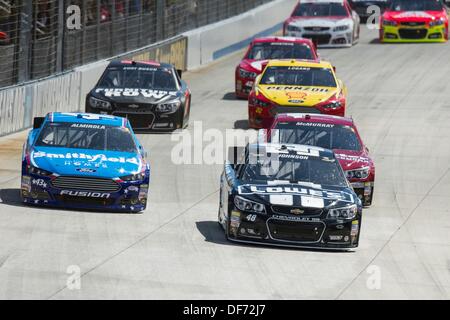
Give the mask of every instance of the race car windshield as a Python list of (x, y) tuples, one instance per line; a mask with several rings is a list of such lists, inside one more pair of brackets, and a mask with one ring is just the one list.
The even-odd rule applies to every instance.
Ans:
[(441, 0), (392, 0), (390, 9), (393, 11), (439, 11), (443, 10), (443, 5)]
[(246, 59), (262, 60), (273, 59), (314, 59), (311, 48), (306, 44), (290, 43), (286, 42), (274, 43), (266, 42), (268, 43), (259, 43), (255, 44), (247, 55)]
[(119, 66), (117, 67), (111, 67), (106, 70), (99, 83), (98, 86), (102, 88), (122, 88), (143, 89), (147, 89), (171, 91), (176, 91), (178, 90), (176, 78), (172, 70), (168, 68), (152, 67), (141, 67)]
[(97, 150), (133, 153), (137, 153), (137, 148), (130, 132), (127, 128), (91, 124), (69, 123), (50, 123), (45, 126), (41, 132), (37, 140), (36, 146), (47, 147), (54, 147), (78, 149)]
[(295, 67), (273, 66), (267, 68), (259, 84), (268, 85), (290, 85), (313, 86), (336, 87), (336, 83), (332, 70), (327, 68), (307, 67)]
[(322, 147), (326, 149), (337, 149), (355, 151), (361, 151), (361, 144), (354, 130), (351, 126), (344, 126), (340, 125), (316, 123), (289, 122), (285, 123), (281, 122), (276, 125), (275, 129), (280, 129), (279, 132), (280, 143), (298, 144)]
[(342, 3), (302, 3), (294, 10), (293, 16), (300, 17), (318, 17), (339, 16), (347, 16), (348, 14), (345, 8)]
[(339, 163), (334, 159), (306, 156), (300, 156), (288, 154), (267, 154), (267, 156), (258, 157), (258, 155), (250, 156), (250, 159), (255, 159), (255, 161), (250, 161), (244, 168), (241, 179), (243, 183), (256, 184), (264, 184), (268, 181), (285, 181), (291, 183), (295, 183), (304, 182), (330, 186), (347, 187), (346, 179), (342, 173)]

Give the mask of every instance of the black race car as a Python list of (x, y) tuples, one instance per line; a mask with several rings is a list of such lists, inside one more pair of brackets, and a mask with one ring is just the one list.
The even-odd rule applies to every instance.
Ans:
[(386, 0), (350, 0), (349, 2), (353, 10), (355, 10), (362, 19), (366, 19), (372, 15), (376, 14), (377, 13), (373, 11), (371, 7), (376, 6), (378, 7), (380, 11), (379, 10), (380, 15), (383, 13), (390, 1)]
[(86, 113), (108, 114), (128, 118), (134, 130), (151, 130), (170, 131), (187, 127), (190, 113), (191, 94), (186, 84), (181, 78), (181, 71), (175, 69), (173, 65), (148, 61), (123, 61), (115, 60), (109, 64), (96, 86), (86, 97)]
[(240, 155), (233, 154), (238, 161), (227, 161), (221, 179), (218, 221), (223, 228), (228, 239), (232, 241), (255, 243), (264, 243), (273, 245), (333, 249), (348, 249), (358, 247), (362, 215), (362, 204), (349, 184), (339, 163), (331, 150), (302, 145), (258, 143), (248, 145)]

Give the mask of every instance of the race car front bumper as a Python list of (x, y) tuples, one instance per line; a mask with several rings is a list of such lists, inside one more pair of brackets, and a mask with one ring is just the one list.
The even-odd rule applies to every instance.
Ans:
[(286, 36), (303, 38), (307, 38), (312, 40), (320, 48), (335, 47), (351, 47), (353, 44), (353, 34), (352, 30), (338, 31), (334, 32), (329, 30), (323, 31), (287, 31)]
[(85, 190), (70, 188), (62, 188), (54, 186), (55, 177), (45, 177), (23, 174), (21, 182), (21, 193), (22, 201), (27, 204), (40, 206), (57, 207), (69, 209), (83, 209), (104, 211), (125, 212), (139, 212), (145, 210), (147, 203), (149, 180), (148, 176), (143, 181), (123, 182), (116, 182), (118, 186), (118, 190), (113, 192), (103, 190), (99, 188), (89, 190)]
[(386, 43), (394, 43), (405, 42), (407, 43), (416, 42), (420, 43), (425, 42), (446, 42), (448, 38), (448, 30), (444, 25), (432, 27), (428, 27), (424, 25), (424, 26), (413, 27), (401, 26), (383, 26), (380, 30), (380, 41)]
[(314, 218), (309, 218), (291, 215), (272, 215), (248, 213), (237, 210), (233, 210), (230, 214), (228, 232), (227, 236), (229, 240), (235, 241), (274, 245), (279, 246), (285, 246), (309, 248), (338, 249), (349, 249), (358, 247), (361, 222), (361, 216), (357, 215), (353, 220), (337, 220)]
[(358, 214), (353, 220), (337, 220), (303, 217), (291, 215), (278, 215), (274, 214), (270, 215), (244, 212), (235, 209), (231, 211), (229, 221), (225, 222), (229, 224), (227, 236), (229, 240), (291, 247), (336, 249), (349, 249), (358, 247), (361, 224), (361, 215)]

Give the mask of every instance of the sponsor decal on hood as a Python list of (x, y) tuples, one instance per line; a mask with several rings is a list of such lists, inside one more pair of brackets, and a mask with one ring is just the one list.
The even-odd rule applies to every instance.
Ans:
[(46, 148), (35, 149), (31, 152), (30, 157), (31, 164), (36, 167), (53, 173), (57, 175), (83, 175), (107, 178), (115, 178), (137, 173), (142, 171), (146, 164), (138, 154), (121, 152), (94, 150), (81, 150), (62, 148)]
[(154, 90), (150, 89), (140, 89), (120, 88), (108, 89), (110, 88), (103, 89), (105, 88), (99, 88), (94, 91), (99, 94), (103, 94), (106, 97), (112, 98), (115, 97), (138, 97), (140, 96), (146, 98), (150, 98), (158, 100), (162, 100), (166, 98), (173, 98), (177, 96), (177, 91)]
[(299, 27), (328, 27), (332, 28), (337, 26), (338, 25), (348, 25), (352, 26), (353, 24), (353, 20), (348, 18), (337, 17), (335, 18), (299, 18), (294, 20), (289, 24), (291, 25)]
[(50, 159), (64, 159), (68, 160), (73, 159), (77, 159), (84, 160), (88, 162), (103, 162), (124, 163), (122, 164), (129, 163), (139, 165), (140, 163), (138, 159), (134, 157), (125, 157), (121, 156), (115, 157), (109, 157), (104, 154), (95, 154), (75, 153), (71, 152), (63, 153), (49, 153), (42, 151), (38, 151), (32, 153), (33, 160), (44, 157)]
[(331, 98), (331, 97), (339, 92), (339, 88), (329, 87), (322, 87), (300, 86), (291, 86), (269, 85), (259, 85), (258, 88), (267, 98), (281, 105), (293, 105), (314, 106)]
[(238, 194), (249, 197), (256, 197), (259, 201), (263, 200), (271, 205), (300, 206), (310, 208), (323, 208), (334, 205), (336, 203), (354, 203), (354, 199), (351, 193), (346, 191), (336, 190), (320, 189), (321, 187), (314, 184), (315, 188), (311, 188), (301, 184), (289, 184), (285, 185), (281, 184), (279, 185), (242, 185), (237, 187)]
[(432, 19), (434, 16), (424, 11), (406, 11), (399, 14), (393, 15), (393, 17), (397, 19), (406, 18), (425, 18)]

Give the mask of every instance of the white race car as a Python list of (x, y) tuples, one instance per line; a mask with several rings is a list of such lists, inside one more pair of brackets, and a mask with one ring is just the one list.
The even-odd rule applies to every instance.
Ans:
[(358, 42), (360, 31), (360, 19), (358, 15), (350, 6), (347, 0), (301, 0), (295, 8), (291, 16), (284, 24), (284, 35), (287, 36), (309, 38), (319, 47), (350, 47)]

